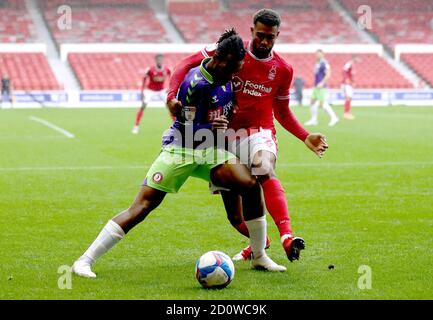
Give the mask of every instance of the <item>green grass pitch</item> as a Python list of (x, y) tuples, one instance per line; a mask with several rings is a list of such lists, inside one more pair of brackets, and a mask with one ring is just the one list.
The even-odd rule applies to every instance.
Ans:
[[(300, 260), (290, 264), (279, 243), (277, 229), (268, 214), (268, 232), (272, 241), (269, 256), (288, 267), (287, 273), (274, 274), (252, 270), (247, 262), (237, 262), (234, 281), (224, 290), (203, 290), (194, 277), (195, 262), (200, 255), (209, 250), (221, 250), (232, 256), (248, 243), (227, 222), (220, 197), (209, 195), (206, 182), (191, 178), (177, 195), (169, 195), (162, 205), (94, 266), (98, 279), (72, 278), (72, 289), (58, 289), (59, 266), (70, 265), (82, 254), (108, 220), (131, 203), (150, 165), (159, 152), (162, 132), (171, 124), (165, 109), (148, 109), (145, 113), (140, 134), (136, 137), (130, 133), (136, 109), (75, 109), (0, 110), (0, 299), (433, 299), (433, 257), (433, 108), (401, 107), (382, 108), (355, 108), (356, 121), (342, 121), (333, 128), (327, 127), (327, 119), (322, 111), (320, 125), (314, 129), (327, 135), (330, 147), (323, 159), (319, 159), (294, 137), (278, 127), (279, 153), (277, 173), (285, 187), (295, 233), (305, 238), (307, 247)], [(30, 120), (30, 115), (42, 118), (76, 135), (73, 140), (45, 126)], [(358, 283), (364, 264), (371, 269), (371, 289), (359, 289)], [(308, 108), (293, 108), (300, 121), (308, 120)]]

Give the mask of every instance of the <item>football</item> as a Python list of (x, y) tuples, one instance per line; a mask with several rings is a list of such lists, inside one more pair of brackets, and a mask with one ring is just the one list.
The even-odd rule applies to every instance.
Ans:
[(197, 261), (195, 271), (196, 277), (199, 282), (203, 287), (208, 288), (223, 288), (227, 286), (234, 278), (235, 270), (234, 265), (230, 257), (224, 253), (220, 251), (209, 251), (201, 256)]

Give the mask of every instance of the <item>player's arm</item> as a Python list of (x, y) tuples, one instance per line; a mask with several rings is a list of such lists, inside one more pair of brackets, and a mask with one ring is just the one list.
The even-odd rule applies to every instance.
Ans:
[(200, 51), (185, 58), (181, 60), (179, 64), (175, 68), (170, 78), (168, 91), (167, 96), (167, 107), (174, 116), (182, 106), (180, 102), (176, 98), (179, 87), (189, 70), (199, 65), (205, 56), (203, 51)]
[(289, 106), (290, 88), (293, 77), (293, 69), (289, 66), (287, 66), (286, 73), (283, 79), (288, 79), (279, 87), (277, 95), (273, 103), (273, 109), (274, 115), (278, 122), (288, 131), (306, 144), (306, 146), (320, 157), (321, 157), (328, 147), (325, 137), (319, 133), (310, 134), (307, 130), (306, 131), (291, 111)]

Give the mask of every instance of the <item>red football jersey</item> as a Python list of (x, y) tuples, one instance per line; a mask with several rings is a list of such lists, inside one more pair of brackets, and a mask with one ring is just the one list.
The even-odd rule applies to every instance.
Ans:
[(354, 74), (353, 65), (352, 61), (349, 61), (344, 65), (343, 70), (343, 84), (352, 84), (353, 82), (353, 76)]
[(171, 74), (171, 70), (166, 66), (162, 66), (161, 68), (157, 68), (157, 66), (152, 66), (154, 67), (149, 68), (145, 71), (145, 75), (143, 81), (143, 86), (147, 77), (149, 80), (147, 87), (149, 89), (155, 91), (159, 91), (164, 89), (164, 85), (165, 81)]
[[(289, 100), (290, 89), (293, 73), (292, 67), (284, 61), (282, 57), (272, 50), (270, 57), (263, 59), (259, 59), (253, 55), (249, 48), (249, 42), (244, 44), (247, 51), (242, 68), (234, 77), (232, 81), (238, 108), (235, 116), (230, 123), (230, 127), (236, 130), (243, 128), (258, 128), (271, 129), (275, 133), (273, 117), (273, 105), (274, 99), (285, 100)], [(204, 50), (202, 50), (202, 54), (206, 56), (212, 55), (214, 51), (210, 46)]]

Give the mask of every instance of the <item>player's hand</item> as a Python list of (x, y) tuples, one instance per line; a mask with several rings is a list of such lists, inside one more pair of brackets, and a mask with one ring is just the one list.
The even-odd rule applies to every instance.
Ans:
[(328, 149), (328, 144), (327, 144), (325, 136), (320, 133), (313, 133), (308, 135), (304, 142), (308, 148), (321, 158), (326, 150)]
[(222, 115), (217, 118), (216, 117), (212, 123), (212, 124), (213, 129), (221, 129), (225, 131), (228, 127), (228, 125), (229, 121), (228, 121), (226, 116)]
[(319, 88), (323, 88), (323, 85), (325, 85), (321, 82), (317, 84), (316, 87)]
[(182, 104), (179, 100), (175, 99), (171, 99), (167, 104), (167, 106), (169, 110), (172, 114), (176, 116), (178, 113), (182, 108)]

